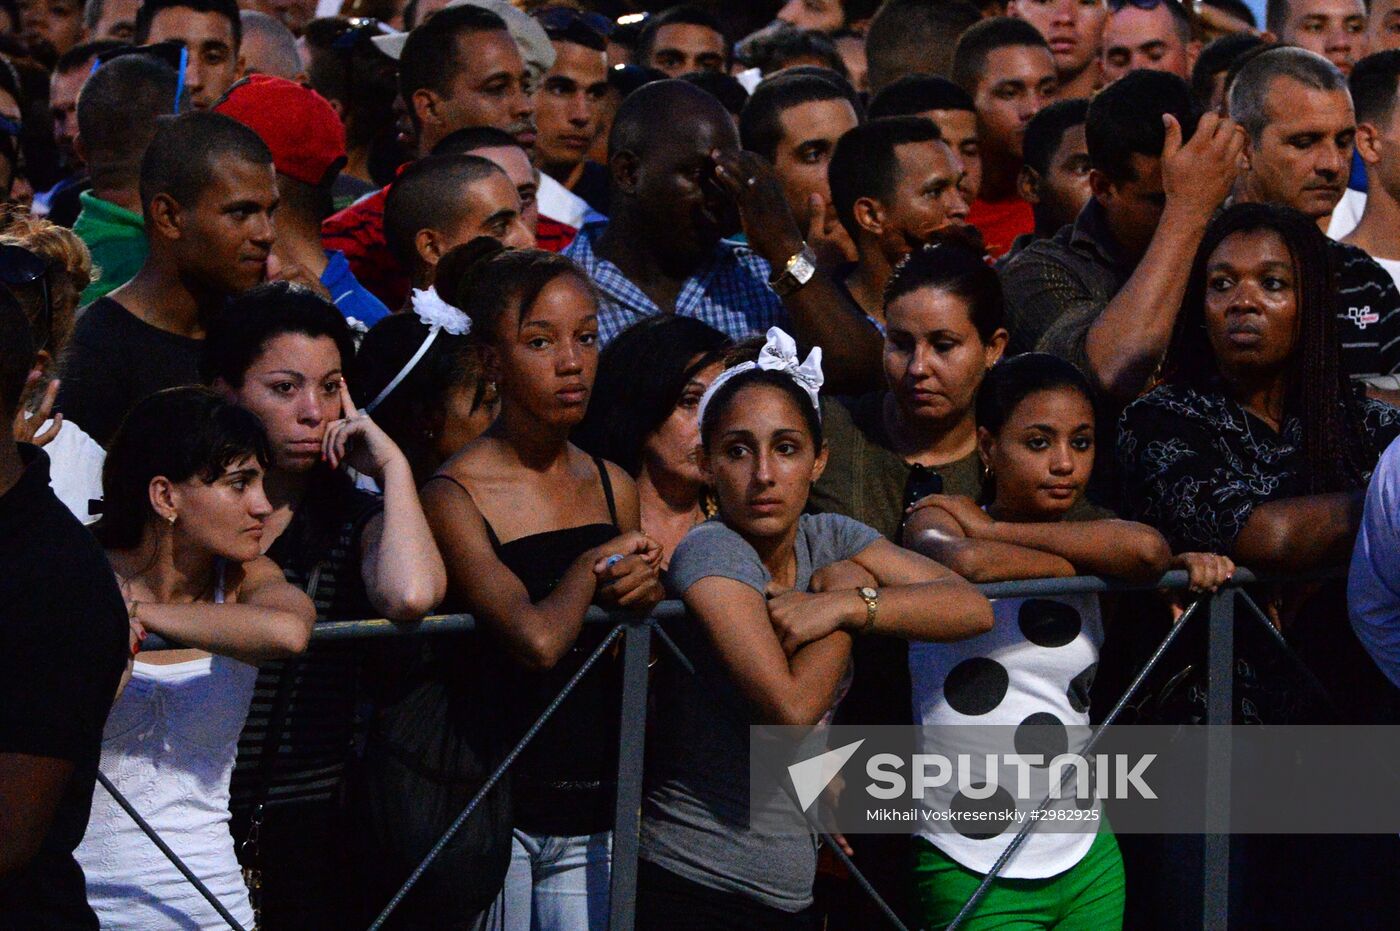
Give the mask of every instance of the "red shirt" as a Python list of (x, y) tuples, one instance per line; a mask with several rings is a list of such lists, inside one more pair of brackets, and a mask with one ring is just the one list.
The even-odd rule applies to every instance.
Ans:
[(1017, 196), (994, 202), (978, 199), (971, 205), (967, 222), (978, 229), (983, 237), (987, 251), (994, 258), (999, 257), (1009, 251), (1016, 237), (1034, 231), (1035, 223), (1031, 205)]
[[(392, 310), (403, 307), (410, 291), (410, 278), (387, 247), (384, 229), (384, 211), (389, 188), (385, 187), (327, 218), (322, 225), (323, 246), (346, 254), (355, 278)], [(538, 247), (553, 252), (561, 251), (572, 241), (577, 232), (575, 228), (551, 219), (541, 216), (538, 223), (537, 236)]]

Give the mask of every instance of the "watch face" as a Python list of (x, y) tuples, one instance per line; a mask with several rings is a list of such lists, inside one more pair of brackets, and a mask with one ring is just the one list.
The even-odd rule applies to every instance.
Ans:
[(869, 600), (878, 599), (878, 593), (875, 589), (868, 587), (863, 587), (858, 591), (863, 598)]

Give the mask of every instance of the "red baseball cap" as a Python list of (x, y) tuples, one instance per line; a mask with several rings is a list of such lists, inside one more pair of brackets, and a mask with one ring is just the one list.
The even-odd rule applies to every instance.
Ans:
[(342, 167), (346, 161), (346, 141), (344, 127), (331, 105), (315, 91), (291, 81), (270, 75), (255, 74), (235, 84), (215, 106), (215, 111), (236, 119), (253, 129), (270, 149), (276, 171), (299, 182), (313, 186), (321, 184), (332, 170)]

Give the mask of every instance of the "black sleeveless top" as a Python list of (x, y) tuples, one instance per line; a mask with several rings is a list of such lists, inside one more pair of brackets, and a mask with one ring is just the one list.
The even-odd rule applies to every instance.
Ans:
[[(613, 651), (599, 660), (529, 744), (512, 767), (516, 827), (526, 831), (555, 836), (576, 836), (609, 830), (613, 822), (620, 707), (620, 665)], [(525, 536), (503, 544), (487, 521), (487, 535), (498, 558), (523, 584), (533, 604), (550, 595), (572, 563), (583, 553), (620, 535), (613, 491), (604, 462), (594, 457), (612, 523), (595, 523)], [(510, 747), (518, 741), (606, 635), (606, 625), (585, 625), (575, 644), (553, 669), (545, 672), (525, 671), (502, 653), (490, 638), (481, 638), (482, 648), (497, 655), (489, 665), (499, 702), (481, 713), (496, 715), (502, 723), (503, 746)], [(433, 476), (444, 479), (467, 489), (448, 476)]]

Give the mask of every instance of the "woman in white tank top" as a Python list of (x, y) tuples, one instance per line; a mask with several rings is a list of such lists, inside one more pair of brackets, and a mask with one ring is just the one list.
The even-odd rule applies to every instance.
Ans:
[[(313, 605), (261, 552), (261, 529), (270, 508), (261, 486), (268, 455), (266, 438), (258, 418), (201, 388), (176, 388), (148, 397), (133, 409), (110, 446), (104, 478), (104, 514), (96, 527), (127, 600), (136, 644), (149, 631), (189, 648), (147, 654), (135, 661), (105, 727), (100, 769), (240, 923), (251, 929), (254, 917), (229, 830), (229, 784), (236, 746), (251, 700), (258, 661), (300, 653), (308, 643), (315, 614)], [(225, 928), (219, 915), (100, 786), (96, 789), (88, 829), (75, 855), (85, 872), (89, 900), (105, 929)]]

